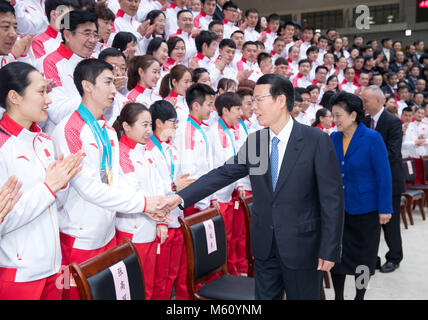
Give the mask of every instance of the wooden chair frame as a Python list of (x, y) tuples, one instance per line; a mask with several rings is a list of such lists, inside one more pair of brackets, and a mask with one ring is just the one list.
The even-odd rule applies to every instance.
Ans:
[(79, 264), (75, 263), (71, 263), (69, 266), (71, 274), (75, 279), (81, 300), (92, 300), (91, 292), (87, 278), (88, 278), (113, 265), (134, 253), (136, 254), (141, 272), (143, 283), (143, 289), (144, 287), (144, 276), (141, 261), (138, 253), (135, 247), (129, 239), (124, 239), (123, 243), (100, 254), (86, 261)]
[(251, 226), (251, 217), (250, 210), (248, 204), (253, 202), (253, 195), (243, 197), (239, 197), (240, 202), (243, 207), (245, 223), (246, 233), (246, 254), (248, 265), (248, 277), (254, 277), (254, 259), (251, 252), (251, 238), (250, 234)]
[[(425, 219), (424, 207), (425, 203), (425, 191), (421, 190), (424, 193), (420, 196), (415, 197), (406, 192), (402, 193), (402, 195), (406, 197), (407, 201), (407, 208), (406, 210), (409, 217), (410, 224), (414, 226), (414, 222), (412, 212), (412, 207), (417, 204), (420, 210), (420, 211), (424, 221)], [(404, 162), (411, 161), (413, 164), (413, 159), (411, 158), (405, 158), (401, 160)]]

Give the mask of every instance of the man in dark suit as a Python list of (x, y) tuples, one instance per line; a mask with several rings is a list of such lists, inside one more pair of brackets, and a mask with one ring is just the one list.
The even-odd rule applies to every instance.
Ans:
[(380, 271), (385, 273), (394, 271), (396, 269), (403, 258), (402, 242), (400, 230), (400, 201), (401, 195), (405, 190), (405, 178), (402, 166), (402, 158), (401, 151), (403, 135), (401, 120), (383, 108), (385, 99), (381, 90), (376, 86), (370, 86), (361, 93), (365, 111), (369, 113), (368, 117), (363, 120), (368, 128), (376, 129), (382, 136), (387, 148), (392, 177), (392, 185), (393, 209), (394, 213), (389, 223), (382, 225), (384, 232), (385, 240), (389, 249), (385, 256), (386, 260), (385, 264), (380, 267)]
[(284, 77), (276, 74), (267, 74), (259, 79), (255, 88), (253, 109), (260, 125), (268, 127), (251, 134), (236, 156), (231, 158), (222, 166), (209, 172), (191, 185), (170, 198), (170, 207), (179, 205), (186, 207), (249, 174), (253, 193), (253, 206), (251, 220), (251, 248), (255, 261), (256, 299), (281, 299), (285, 290), (287, 299), (319, 299), (322, 287), (322, 271), (328, 271), (340, 260), (344, 215), (343, 187), (334, 148), (329, 136), (321, 131), (295, 122), (290, 115), (294, 102), (294, 90), (290, 81)]
[(213, 20), (216, 20), (223, 21), (224, 17), (223, 10), (223, 6), (228, 0), (217, 0), (217, 3), (215, 11), (213, 16)]

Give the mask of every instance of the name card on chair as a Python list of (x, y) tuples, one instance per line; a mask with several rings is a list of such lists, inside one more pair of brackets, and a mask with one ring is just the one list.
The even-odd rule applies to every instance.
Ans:
[(408, 169), (409, 174), (412, 175), (413, 173), (413, 168), (412, 163), (411, 161), (407, 161)]
[(205, 230), (207, 242), (208, 254), (210, 254), (215, 251), (217, 250), (216, 238), (214, 224), (212, 220), (211, 219), (203, 222)]
[(113, 276), (115, 288), (116, 295), (116, 299), (119, 300), (131, 300), (129, 284), (126, 266), (125, 265), (123, 261), (121, 261), (110, 267), (109, 268)]

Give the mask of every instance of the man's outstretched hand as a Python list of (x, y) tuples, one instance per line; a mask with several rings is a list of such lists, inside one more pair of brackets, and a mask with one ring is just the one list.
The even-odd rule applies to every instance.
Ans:
[(178, 205), (182, 203), (182, 199), (179, 195), (175, 194), (174, 195), (168, 196), (167, 199), (167, 204), (169, 208), (169, 210), (171, 210), (175, 209)]
[(169, 204), (168, 198), (164, 196), (151, 196), (146, 198), (146, 208), (144, 212), (146, 214), (153, 220), (159, 222), (168, 223), (172, 221), (172, 219), (169, 214), (171, 210)]

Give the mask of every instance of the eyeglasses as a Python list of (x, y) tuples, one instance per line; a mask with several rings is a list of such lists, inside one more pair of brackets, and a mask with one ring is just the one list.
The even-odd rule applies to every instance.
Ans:
[(76, 30), (76, 33), (78, 33), (84, 36), (84, 37), (90, 39), (88, 38), (93, 38), (98, 39), (99, 35), (98, 32), (84, 31), (86, 32), (77, 32)]
[(262, 98), (268, 97), (273, 95), (269, 94), (267, 95), (255, 97), (253, 97), (251, 101), (252, 103), (257, 102), (259, 103), (260, 102), (264, 99)]
[(170, 120), (165, 120), (171, 122), (176, 126), (178, 126), (179, 122), (178, 118), (177, 120), (172, 120), (168, 119)]

